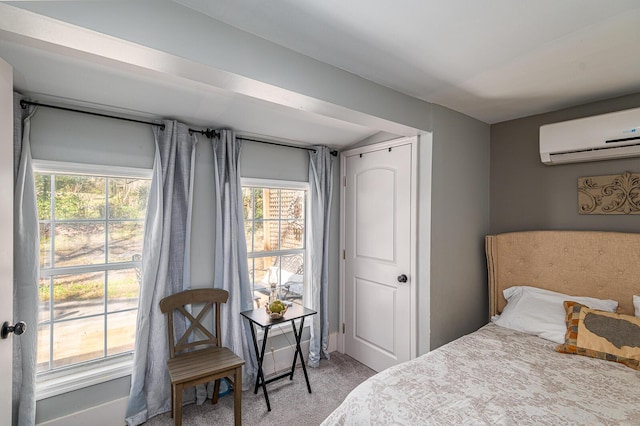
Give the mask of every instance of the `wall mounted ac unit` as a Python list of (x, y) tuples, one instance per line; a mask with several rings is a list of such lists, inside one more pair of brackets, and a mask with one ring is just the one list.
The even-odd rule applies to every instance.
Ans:
[(640, 108), (636, 108), (600, 115), (540, 126), (540, 155), (543, 163), (549, 165), (568, 163), (593, 161), (640, 156)]

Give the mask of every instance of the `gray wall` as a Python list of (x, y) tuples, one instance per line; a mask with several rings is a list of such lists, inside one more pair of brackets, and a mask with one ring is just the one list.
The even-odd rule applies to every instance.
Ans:
[(614, 174), (618, 174), (625, 171), (640, 172), (640, 158), (625, 159), (547, 166), (541, 163), (539, 153), (539, 127), (545, 124), (611, 112), (640, 106), (640, 94), (636, 94), (501, 123), (491, 126), (491, 189), (490, 204), (491, 214), (490, 227), (491, 233), (544, 229), (592, 230), (635, 232), (640, 230), (637, 215), (579, 215), (577, 201), (577, 181), (579, 177)]
[(431, 254), (431, 287), (430, 302), (431, 350), (436, 348), (464, 334), (474, 331), (487, 322), (488, 303), (487, 278), (484, 254), (484, 235), (488, 232), (489, 216), (489, 152), (490, 136), (489, 125), (444, 107), (434, 106), (432, 191)]

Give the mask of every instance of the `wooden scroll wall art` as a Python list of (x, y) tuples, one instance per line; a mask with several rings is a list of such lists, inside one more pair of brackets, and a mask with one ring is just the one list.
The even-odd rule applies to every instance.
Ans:
[(586, 177), (582, 177), (578, 179), (578, 208), (580, 214), (640, 214), (640, 174), (628, 172), (618, 175), (613, 175)]

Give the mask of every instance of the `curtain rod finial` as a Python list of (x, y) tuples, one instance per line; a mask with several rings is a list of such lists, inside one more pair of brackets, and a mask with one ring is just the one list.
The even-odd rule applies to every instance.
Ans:
[(210, 128), (206, 129), (204, 133), (207, 138), (219, 137), (219, 132), (213, 129), (208, 129)]

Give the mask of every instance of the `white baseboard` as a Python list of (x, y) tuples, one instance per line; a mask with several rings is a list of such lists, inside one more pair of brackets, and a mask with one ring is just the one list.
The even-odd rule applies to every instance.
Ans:
[[(88, 425), (97, 426), (105, 426), (124, 425), (124, 421), (128, 399), (128, 397), (125, 397), (69, 414), (65, 416), (39, 423), (38, 426), (84, 426)], [(266, 375), (274, 372), (274, 366), (276, 371), (281, 371), (290, 369), (293, 358), (294, 348), (290, 347), (285, 347), (273, 351), (273, 355), (267, 347), (263, 367)], [(331, 333), (329, 337), (328, 351), (332, 352), (336, 350), (336, 343), (339, 336), (337, 333)], [(309, 346), (309, 339), (301, 342), (302, 351), (306, 358), (308, 354)]]
[(340, 337), (340, 335), (337, 331), (333, 333), (329, 333), (328, 340), (328, 352), (330, 353), (335, 351), (338, 350), (338, 345)]
[(38, 426), (84, 426), (88, 425), (97, 426), (110, 426), (125, 425), (124, 421), (127, 407), (128, 397), (124, 397), (116, 400), (92, 407), (41, 423), (38, 423)]
[(337, 350), (338, 339), (340, 338), (340, 334), (337, 332), (333, 332), (335, 333), (329, 333), (328, 340), (328, 353), (333, 352)]

